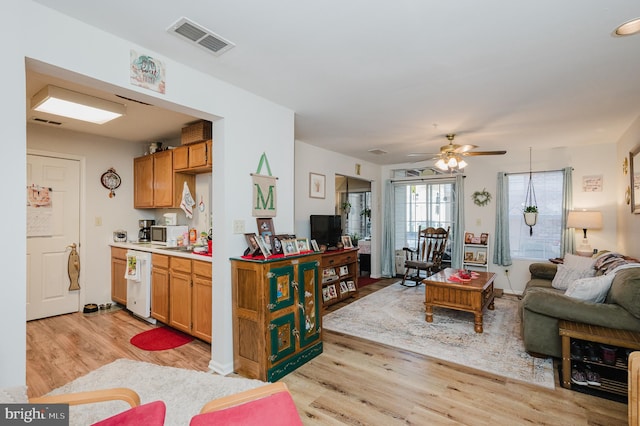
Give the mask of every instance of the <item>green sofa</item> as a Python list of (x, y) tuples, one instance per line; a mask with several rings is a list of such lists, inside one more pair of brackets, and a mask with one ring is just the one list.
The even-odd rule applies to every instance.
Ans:
[(640, 332), (640, 267), (622, 269), (616, 272), (604, 303), (597, 303), (580, 300), (566, 296), (564, 291), (552, 287), (552, 282), (557, 270), (557, 265), (550, 263), (532, 263), (529, 268), (531, 278), (526, 285), (520, 304), (521, 330), (526, 351), (535, 356), (548, 356), (561, 358), (561, 339), (559, 335), (559, 320), (567, 320), (617, 329), (631, 330)]

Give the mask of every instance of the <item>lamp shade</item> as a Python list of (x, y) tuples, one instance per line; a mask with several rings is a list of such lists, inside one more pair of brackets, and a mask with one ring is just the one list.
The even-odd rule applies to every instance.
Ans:
[(567, 224), (567, 228), (590, 229), (598, 229), (602, 228), (602, 216), (601, 212), (597, 211), (575, 210), (577, 211), (571, 211), (568, 213)]

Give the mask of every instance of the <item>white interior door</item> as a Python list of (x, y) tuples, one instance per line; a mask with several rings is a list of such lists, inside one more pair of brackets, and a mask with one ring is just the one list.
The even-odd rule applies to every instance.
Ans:
[[(69, 246), (74, 243), (79, 246), (80, 214), (80, 162), (76, 160), (37, 155), (27, 155), (27, 174), (28, 193), (27, 220), (27, 320), (31, 320), (79, 311), (80, 307), (79, 290), (69, 291), (70, 281), (68, 271)], [(80, 270), (80, 286), (82, 286), (82, 270)], [(77, 252), (81, 255), (79, 247)]]

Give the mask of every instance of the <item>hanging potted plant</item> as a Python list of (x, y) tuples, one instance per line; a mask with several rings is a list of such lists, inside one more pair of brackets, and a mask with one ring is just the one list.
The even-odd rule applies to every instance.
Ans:
[(538, 210), (535, 194), (535, 190), (533, 184), (531, 166), (531, 146), (530, 148), (530, 164), (529, 179), (527, 191), (525, 199), (525, 207), (523, 212), (524, 216), (525, 224), (530, 227), (530, 237), (533, 232), (533, 226), (537, 224)]
[(351, 204), (348, 202), (343, 202), (341, 206), (343, 212), (348, 215), (351, 209)]
[(524, 208), (524, 217), (525, 223), (526, 225), (531, 227), (535, 225), (536, 225), (538, 213), (538, 209), (537, 206), (533, 205), (529, 205)]
[(371, 209), (369, 208), (364, 208), (361, 212), (360, 214), (365, 218), (368, 220), (370, 220), (371, 214)]

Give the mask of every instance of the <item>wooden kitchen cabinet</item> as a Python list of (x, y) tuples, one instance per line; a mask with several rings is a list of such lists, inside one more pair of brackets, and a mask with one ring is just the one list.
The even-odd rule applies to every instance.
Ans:
[(173, 166), (173, 153), (171, 149), (159, 152), (134, 159), (134, 208), (179, 208), (182, 196), (184, 181), (188, 185), (192, 194), (195, 194), (195, 178), (193, 175), (174, 171)]
[(208, 262), (192, 260), (192, 277), (193, 281), (192, 304), (193, 327), (191, 332), (194, 336), (210, 343), (211, 342), (212, 326), (212, 263)]
[(259, 379), (265, 381), (275, 381), (322, 353), (323, 348), (321, 336), (321, 284), (318, 271), (321, 257), (317, 254), (310, 254), (274, 260), (252, 260), (240, 258), (231, 258), (232, 274), (234, 368), (237, 373), (249, 378)]
[(126, 257), (127, 249), (112, 247), (111, 250), (111, 299), (113, 301), (126, 306), (127, 300), (127, 281), (125, 277), (126, 267)]
[(169, 284), (170, 280), (169, 271), (169, 256), (152, 253), (151, 296), (151, 316), (157, 320), (165, 324), (169, 324)]
[(192, 324), (192, 289), (191, 260), (184, 258), (172, 256), (170, 259), (170, 287), (169, 310), (169, 325), (177, 329), (186, 333), (191, 334)]
[(189, 173), (210, 173), (212, 165), (212, 140), (195, 143), (180, 146), (173, 150), (173, 166), (174, 170)]

